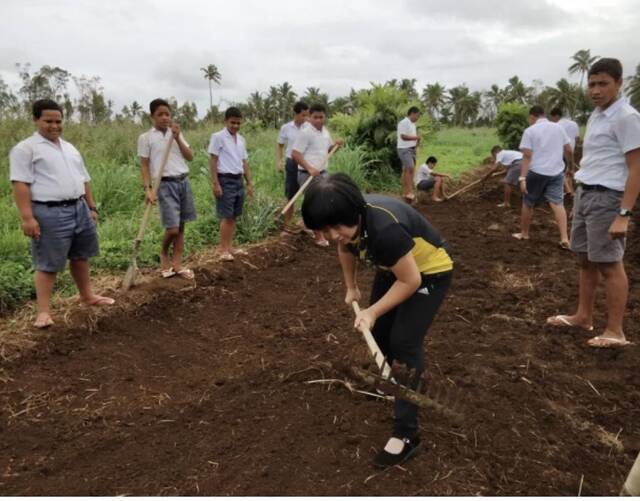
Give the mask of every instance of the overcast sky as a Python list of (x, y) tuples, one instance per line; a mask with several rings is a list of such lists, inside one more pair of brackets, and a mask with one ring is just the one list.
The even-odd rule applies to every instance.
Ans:
[(638, 1), (632, 0), (231, 0), (104, 0), (0, 0), (0, 76), (16, 90), (18, 82), (14, 64), (30, 62), (34, 70), (45, 64), (62, 67), (75, 75), (100, 76), (107, 96), (115, 101), (115, 111), (135, 99), (146, 107), (151, 98), (175, 96), (179, 102), (195, 100), (201, 115), (208, 106), (208, 87), (200, 68), (213, 62), (222, 74), (221, 86), (214, 86), (214, 103), (226, 108), (230, 101), (245, 100), (252, 90), (267, 90), (269, 86), (288, 80), (299, 94), (308, 86), (319, 87), (333, 98), (369, 85), (370, 81), (382, 82), (392, 78), (417, 78), (419, 90), (426, 84), (438, 81), (449, 87), (464, 82), (477, 91), (496, 83), (503, 87), (514, 74), (529, 83), (538, 78), (548, 85), (567, 75), (571, 55), (580, 49), (590, 49), (592, 54), (620, 58), (628, 75), (634, 73), (640, 57)]

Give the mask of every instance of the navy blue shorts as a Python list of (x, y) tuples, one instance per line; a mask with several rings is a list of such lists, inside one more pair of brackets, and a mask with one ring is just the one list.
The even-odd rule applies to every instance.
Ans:
[(234, 178), (223, 176), (218, 176), (219, 182), (223, 191), (222, 197), (216, 199), (217, 216), (222, 219), (234, 219), (238, 217), (242, 214), (244, 199), (244, 186), (242, 176)]
[(562, 204), (564, 197), (564, 172), (554, 176), (548, 176), (529, 171), (526, 177), (526, 182), (527, 192), (523, 197), (523, 202), (529, 207), (533, 207), (540, 203), (544, 197), (549, 203), (558, 204)]
[(158, 198), (160, 210), (161, 221), (163, 228), (177, 228), (183, 225), (187, 222), (195, 220), (197, 216), (194, 204), (193, 196), (189, 180), (186, 177), (182, 179), (168, 180), (161, 181), (158, 191)]
[(40, 227), (40, 237), (32, 240), (31, 246), (32, 254), (32, 263), (35, 270), (46, 272), (60, 272), (64, 270), (67, 259), (74, 260), (86, 260), (99, 254), (98, 238), (96, 225), (92, 218), (87, 204), (84, 199), (80, 199), (77, 203), (67, 206), (50, 207), (44, 204), (32, 203), (33, 216), (37, 220)]
[(285, 175), (285, 197), (289, 200), (296, 194), (300, 187), (298, 180), (298, 164), (291, 158), (286, 158)]

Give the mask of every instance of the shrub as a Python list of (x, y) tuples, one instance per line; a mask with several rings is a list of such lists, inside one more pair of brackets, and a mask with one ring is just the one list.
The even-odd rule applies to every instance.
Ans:
[(528, 121), (528, 111), (525, 105), (513, 102), (509, 102), (501, 105), (498, 111), (496, 122), (497, 133), (504, 149), (518, 150), (522, 135), (525, 129), (529, 126)]

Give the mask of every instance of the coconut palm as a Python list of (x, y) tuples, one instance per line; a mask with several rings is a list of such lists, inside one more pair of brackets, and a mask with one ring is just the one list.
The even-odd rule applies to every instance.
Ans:
[(213, 82), (220, 84), (221, 79), (221, 75), (217, 67), (213, 64), (209, 64), (208, 66), (200, 68), (204, 73), (204, 78), (208, 80), (209, 84), (210, 102), (210, 110), (213, 110), (212, 87)]
[(449, 101), (453, 108), (453, 114), (454, 124), (460, 126), (474, 122), (477, 118), (480, 111), (481, 99), (481, 92), (475, 92), (471, 93), (468, 87), (464, 84), (454, 87), (449, 90)]
[(430, 114), (435, 117), (440, 115), (440, 111), (446, 102), (446, 95), (445, 97), (446, 90), (444, 86), (437, 82), (435, 83), (426, 85), (422, 92), (422, 100)]
[(523, 104), (527, 104), (531, 99), (532, 89), (528, 87), (520, 80), (518, 76), (514, 76), (508, 80), (508, 84), (504, 91), (505, 93), (505, 102), (517, 102)]
[(581, 87), (576, 84), (572, 84), (563, 78), (557, 82), (556, 87), (552, 87), (548, 88), (548, 107), (558, 107), (567, 111), (570, 116), (574, 118), (579, 97), (579, 92)]
[(581, 49), (574, 54), (571, 58), (574, 62), (568, 69), (570, 75), (577, 73), (581, 74), (580, 75), (580, 87), (582, 87), (585, 74), (586, 74), (591, 66), (600, 56), (590, 56), (590, 49)]
[(289, 83), (285, 81), (278, 87), (279, 99), (279, 119), (281, 123), (285, 121), (286, 118), (291, 111), (295, 103), (297, 96), (292, 87)]

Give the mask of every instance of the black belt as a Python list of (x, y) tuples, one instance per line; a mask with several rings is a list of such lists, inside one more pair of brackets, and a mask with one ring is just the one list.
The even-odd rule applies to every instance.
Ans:
[(239, 174), (223, 173), (218, 173), (218, 177), (221, 178), (240, 179), (242, 178), (243, 174)]
[(579, 183), (578, 186), (582, 188), (583, 190), (588, 191), (597, 191), (601, 192), (608, 191), (612, 191), (618, 193), (623, 193), (623, 191), (622, 191), (611, 189), (602, 185), (591, 185)]
[(32, 203), (36, 204), (45, 205), (49, 207), (70, 206), (77, 204), (78, 201), (84, 199), (84, 195), (80, 197), (75, 199), (71, 199), (58, 201), (40, 201), (32, 200)]
[(183, 173), (183, 174), (176, 176), (163, 176), (160, 181), (172, 181), (174, 182), (181, 181), (188, 177), (188, 173)]

